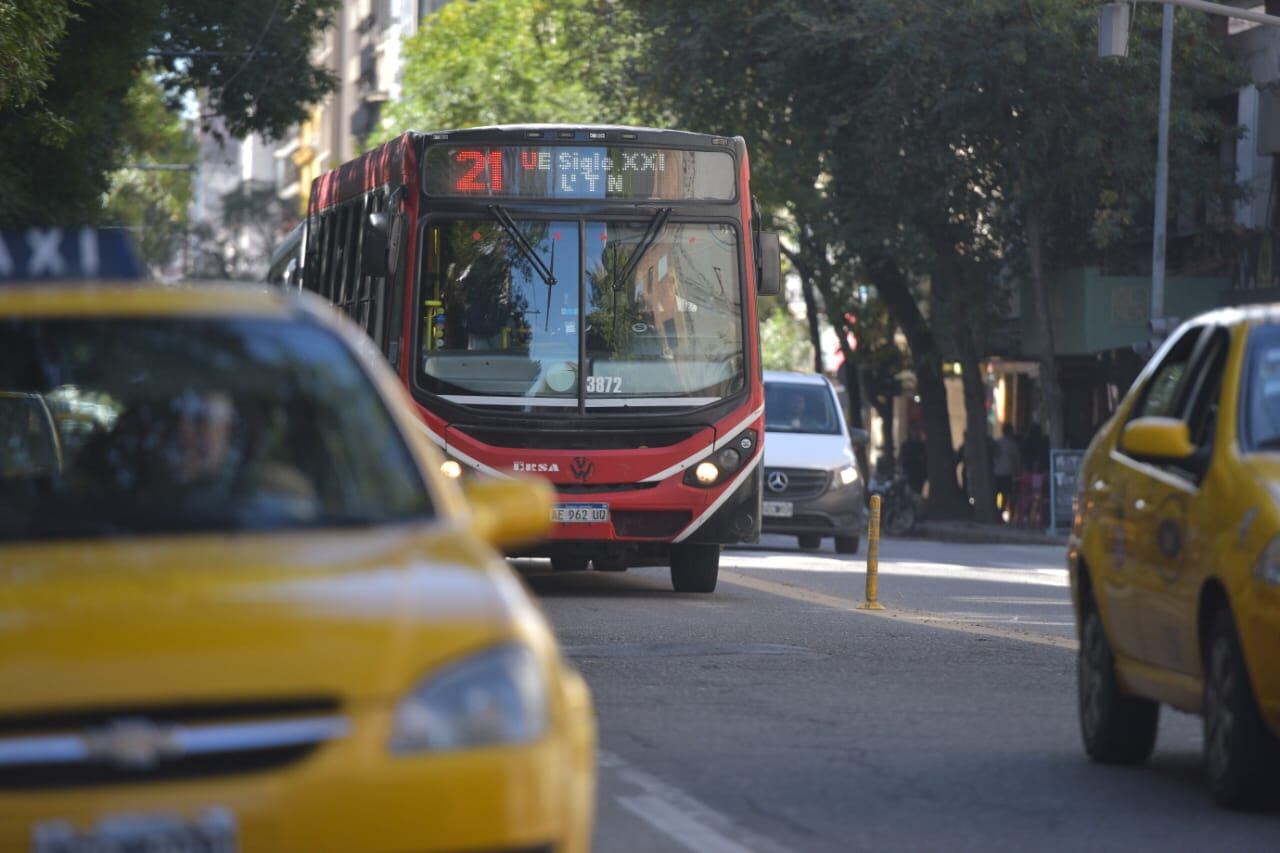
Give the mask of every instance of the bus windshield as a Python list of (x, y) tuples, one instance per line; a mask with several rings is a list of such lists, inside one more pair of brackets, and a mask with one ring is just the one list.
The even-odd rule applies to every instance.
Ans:
[(491, 218), (437, 222), (428, 228), (423, 287), (422, 344), (418, 380), (428, 390), (467, 404), (528, 405), (531, 397), (537, 406), (602, 408), (706, 405), (743, 389), (745, 382), (742, 296), (736, 228), (727, 224), (672, 222), (652, 218), (633, 221), (515, 220), (518, 235)]

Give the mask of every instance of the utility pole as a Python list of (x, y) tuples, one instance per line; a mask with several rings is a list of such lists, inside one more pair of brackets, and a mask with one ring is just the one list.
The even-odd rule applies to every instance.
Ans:
[(1152, 277), (1150, 320), (1152, 332), (1159, 336), (1166, 334), (1164, 305), (1167, 229), (1168, 140), (1171, 91), (1173, 26), (1174, 20), (1174, 7), (1167, 3), (1163, 6), (1157, 152), (1152, 259), (1153, 268)]
[[(1163, 7), (1155, 200), (1152, 257), (1151, 315), (1150, 328), (1156, 339), (1163, 339), (1171, 330), (1171, 318), (1166, 318), (1164, 309), (1167, 232), (1168, 130), (1171, 94), (1172, 50), (1174, 5), (1220, 16), (1248, 21), (1267, 26), (1280, 26), (1280, 17), (1204, 0), (1133, 0), (1133, 4), (1140, 2), (1160, 2)], [(1098, 55), (1104, 57), (1127, 57), (1130, 19), (1130, 3), (1111, 2), (1100, 6)]]

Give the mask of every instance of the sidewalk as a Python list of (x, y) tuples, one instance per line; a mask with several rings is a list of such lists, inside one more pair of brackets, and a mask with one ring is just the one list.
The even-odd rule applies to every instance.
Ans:
[(1066, 547), (1067, 535), (1051, 535), (1041, 530), (1015, 527), (1002, 524), (988, 524), (960, 521), (923, 521), (902, 538), (911, 538), (946, 542), (976, 544), (1005, 544), (1038, 545)]

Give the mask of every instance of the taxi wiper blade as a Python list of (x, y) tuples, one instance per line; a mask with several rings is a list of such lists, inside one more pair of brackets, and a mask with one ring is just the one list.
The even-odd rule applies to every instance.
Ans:
[(540, 257), (521, 231), (505, 207), (496, 204), (488, 206), (492, 215), (515, 245), (522, 255), (533, 267), (545, 284), (549, 287), (554, 286), (557, 282), (552, 270)]
[(618, 293), (632, 277), (642, 258), (659, 236), (672, 212), (672, 207), (663, 207), (658, 209), (650, 220), (647, 228), (629, 259), (628, 263), (621, 276), (616, 276), (612, 282), (612, 291)]

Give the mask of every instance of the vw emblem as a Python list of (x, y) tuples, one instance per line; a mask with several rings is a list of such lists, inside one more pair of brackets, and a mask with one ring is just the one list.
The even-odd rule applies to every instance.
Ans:
[(789, 480), (786, 474), (781, 471), (771, 471), (767, 477), (767, 484), (771, 492), (779, 493), (784, 492), (787, 488)]

